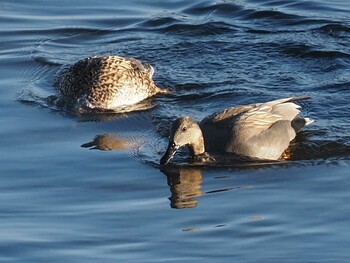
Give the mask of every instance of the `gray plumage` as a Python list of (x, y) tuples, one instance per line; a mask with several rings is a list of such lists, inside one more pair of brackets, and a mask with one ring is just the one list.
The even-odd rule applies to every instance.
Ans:
[(179, 118), (173, 123), (169, 140), (169, 145), (167, 150), (161, 160), (161, 164), (167, 163), (175, 153), (178, 148), (185, 145), (189, 147), (191, 155), (198, 156), (205, 152), (214, 153), (233, 153), (239, 155), (255, 158), (271, 160), (276, 160), (280, 158), (284, 151), (288, 148), (290, 141), (294, 139), (298, 131), (303, 127), (313, 122), (312, 119), (299, 117), (300, 107), (293, 102), (309, 98), (307, 97), (291, 97), (267, 102), (228, 108), (204, 118), (198, 125), (194, 120), (189, 117)]

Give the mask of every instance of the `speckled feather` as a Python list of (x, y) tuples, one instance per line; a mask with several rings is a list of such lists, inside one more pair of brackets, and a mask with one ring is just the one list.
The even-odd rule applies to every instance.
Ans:
[(154, 70), (150, 65), (144, 64), (137, 60), (132, 58), (126, 58), (118, 56), (94, 56), (79, 61), (69, 68), (60, 79), (58, 86), (59, 95), (69, 103), (76, 105), (90, 108), (109, 109), (114, 109), (134, 104), (158, 93), (164, 93), (168, 92), (157, 87), (152, 79)]

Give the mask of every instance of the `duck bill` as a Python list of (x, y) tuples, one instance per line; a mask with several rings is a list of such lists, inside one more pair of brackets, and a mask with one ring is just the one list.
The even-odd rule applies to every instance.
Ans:
[(176, 146), (174, 142), (173, 143), (169, 143), (168, 147), (165, 153), (161, 159), (160, 160), (160, 164), (163, 165), (167, 164), (173, 157), (175, 154), (178, 148), (178, 146)]

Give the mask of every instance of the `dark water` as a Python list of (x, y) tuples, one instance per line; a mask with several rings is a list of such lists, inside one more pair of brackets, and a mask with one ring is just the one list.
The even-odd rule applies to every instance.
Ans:
[[(0, 2), (0, 117), (0, 157), (1, 173), (0, 196), (0, 262), (345, 262), (349, 261), (350, 223), (350, 180), (349, 176), (350, 138), (350, 4), (347, 0), (325, 1), (264, 1), (260, 0), (214, 1), (110, 1), (23, 1)], [(164, 151), (171, 121), (178, 116), (189, 115), (199, 120), (210, 113), (229, 106), (292, 96), (309, 95), (313, 98), (302, 103), (304, 113), (317, 121), (301, 133), (292, 147), (292, 160), (284, 164), (248, 165), (235, 164), (231, 167), (189, 167), (183, 154), (173, 161), (181, 165), (162, 171), (157, 164)], [(115, 54), (134, 57), (152, 64), (156, 68), (155, 79), (159, 86), (173, 89), (173, 94), (156, 98), (149, 110), (129, 114), (76, 116), (61, 111), (45, 103), (44, 98), (55, 93), (53, 86), (54, 75), (62, 66), (95, 54)]]

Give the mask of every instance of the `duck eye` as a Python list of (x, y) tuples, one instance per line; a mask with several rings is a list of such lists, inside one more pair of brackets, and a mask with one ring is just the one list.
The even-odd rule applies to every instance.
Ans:
[(184, 132), (188, 129), (187, 128), (186, 126), (183, 126), (181, 130)]

